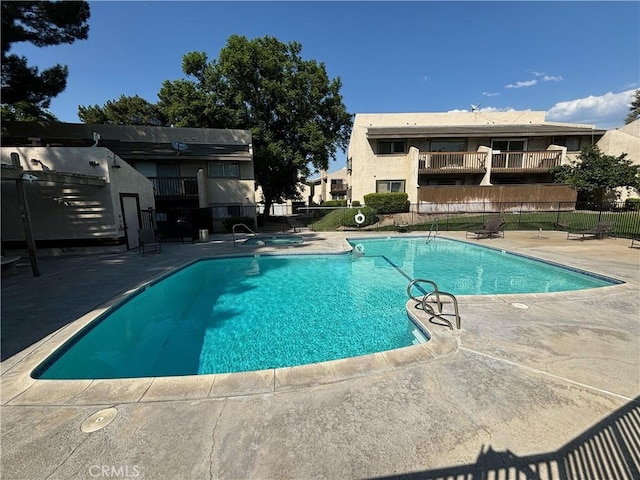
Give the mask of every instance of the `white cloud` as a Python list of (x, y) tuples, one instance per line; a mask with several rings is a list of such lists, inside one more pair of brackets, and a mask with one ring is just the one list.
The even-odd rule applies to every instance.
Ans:
[(603, 129), (612, 129), (623, 125), (625, 117), (627, 116), (635, 90), (627, 90), (619, 93), (609, 92), (600, 96), (593, 95), (583, 98), (555, 103), (546, 113), (546, 121), (552, 121), (574, 123), (582, 123), (591, 124)]
[(482, 95), (484, 96), (491, 97), (498, 96), (501, 94), (498, 92), (482, 92)]
[(533, 80), (516, 82), (515, 84), (509, 84), (504, 87), (506, 88), (516, 88), (529, 87), (534, 85), (537, 84), (537, 80), (533, 79), (531, 79)]
[(544, 81), (562, 81), (564, 77), (560, 76), (554, 76), (544, 75), (543, 80)]
[(532, 71), (533, 75), (536, 76), (541, 76), (545, 75), (545, 72), (542, 72)]

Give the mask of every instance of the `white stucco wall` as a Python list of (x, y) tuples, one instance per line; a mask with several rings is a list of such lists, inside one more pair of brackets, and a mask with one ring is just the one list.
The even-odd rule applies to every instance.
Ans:
[[(25, 184), (32, 223), (33, 233), (36, 240), (66, 240), (89, 239), (115, 240), (124, 236), (120, 202), (120, 193), (135, 194), (139, 196), (141, 210), (154, 206), (153, 189), (151, 183), (134, 169), (116, 156), (115, 161), (121, 168), (114, 168), (114, 153), (105, 148), (37, 147), (7, 147), (1, 149), (0, 158), (2, 163), (11, 164), (11, 152), (19, 153), (21, 167), (36, 176), (44, 170), (60, 173), (69, 173), (102, 177), (107, 181), (104, 186), (38, 181)], [(2, 240), (24, 240), (24, 235), (15, 181), (2, 181)]]
[[(618, 129), (607, 131), (603, 137), (596, 144), (604, 154), (618, 157), (625, 152), (627, 154), (626, 158), (631, 160), (636, 165), (640, 164), (640, 119), (633, 122)], [(636, 197), (640, 196), (638, 192), (634, 191), (628, 192), (626, 188), (619, 189), (621, 201), (631, 197)]]

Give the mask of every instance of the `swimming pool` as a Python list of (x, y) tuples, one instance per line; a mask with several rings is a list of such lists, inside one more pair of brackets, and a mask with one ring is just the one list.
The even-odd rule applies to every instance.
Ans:
[[(607, 279), (591, 276), (473, 245), (441, 239), (428, 243), (420, 238), (358, 240), (364, 255), (262, 255), (200, 260), (133, 294), (126, 302), (108, 311), (62, 347), (33, 372), (34, 378), (67, 379), (119, 378), (238, 372), (299, 365), (368, 354), (408, 346), (422, 339), (405, 311), (406, 287), (411, 277), (435, 279), (442, 289), (457, 294), (465, 293), (471, 284), (485, 292), (487, 286), (530, 291), (512, 280), (536, 278), (536, 287), (544, 290), (592, 288), (612, 284)], [(447, 274), (437, 273), (437, 256), (443, 256), (442, 265), (450, 270)], [(465, 257), (458, 260), (458, 267), (452, 266), (452, 257)], [(464, 267), (468, 273), (457, 273)], [(553, 277), (565, 277), (562, 282)], [(540, 276), (548, 279), (538, 282)]]

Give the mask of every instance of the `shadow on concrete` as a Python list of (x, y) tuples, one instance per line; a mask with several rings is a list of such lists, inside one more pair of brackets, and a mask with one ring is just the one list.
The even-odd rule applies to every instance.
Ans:
[(615, 412), (555, 452), (519, 457), (508, 450), (502, 451), (493, 450), (490, 446), (482, 448), (475, 463), (471, 464), (375, 478), (379, 480), (463, 480), (495, 479), (508, 480), (571, 480), (575, 479), (592, 480), (627, 480), (640, 479), (640, 397), (637, 397)]

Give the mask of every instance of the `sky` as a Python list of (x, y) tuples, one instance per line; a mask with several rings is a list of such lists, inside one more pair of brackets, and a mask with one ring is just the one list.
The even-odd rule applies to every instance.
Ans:
[(330, 78), (341, 77), (343, 100), (349, 113), (435, 112), (470, 111), (474, 104), (482, 111), (534, 110), (546, 112), (546, 121), (589, 124), (608, 130), (623, 126), (634, 91), (640, 87), (640, 1), (499, 2), (420, 1), (400, 2), (344, 1), (340, 2), (246, 1), (225, 2), (217, 1), (92, 1), (89, 38), (72, 44), (38, 48), (28, 44), (16, 44), (11, 51), (26, 56), (29, 63), (42, 69), (59, 63), (69, 66), (67, 89), (52, 101), (50, 111), (62, 122), (78, 122), (78, 106), (102, 105), (123, 95), (137, 95), (155, 103), (163, 81), (185, 78), (180, 67), (184, 53), (203, 51), (213, 61), (234, 33), (251, 39), (270, 35), (285, 43), (296, 41), (302, 45), (302, 58), (324, 63)]

